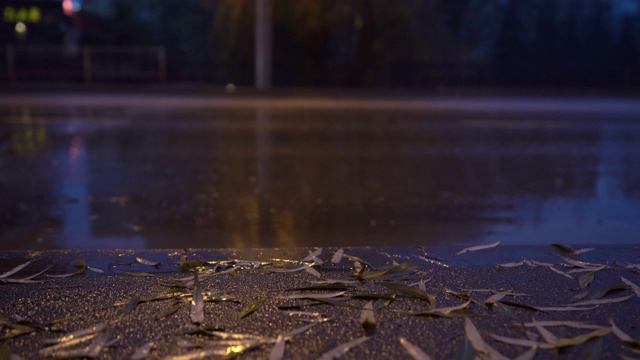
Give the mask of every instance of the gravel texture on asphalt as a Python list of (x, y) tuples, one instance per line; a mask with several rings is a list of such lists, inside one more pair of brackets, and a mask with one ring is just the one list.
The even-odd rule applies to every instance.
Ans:
[[(373, 268), (345, 255), (336, 266), (330, 262), (337, 248), (326, 248), (315, 258), (302, 259), (316, 249), (301, 249), (92, 251), (5, 252), (0, 254), (0, 341), (0, 359), (24, 358), (81, 357), (82, 352), (72, 352), (97, 344), (96, 359), (128, 359), (143, 345), (150, 342), (148, 354), (139, 358), (154, 359), (188, 354), (190, 359), (226, 357), (223, 353), (245, 359), (269, 359), (277, 337), (321, 318), (316, 325), (286, 341), (284, 359), (318, 358), (331, 348), (367, 336), (371, 338), (344, 354), (345, 359), (398, 359), (411, 358), (399, 340), (404, 338), (434, 359), (490, 358), (496, 354), (473, 350), (465, 324), (471, 319), (484, 341), (507, 358), (517, 358), (531, 347), (505, 344), (493, 339), (491, 334), (546, 343), (547, 330), (558, 338), (570, 338), (595, 331), (562, 326), (526, 327), (525, 323), (535, 321), (577, 321), (610, 329), (612, 319), (620, 330), (633, 339), (624, 343), (613, 331), (576, 345), (537, 350), (534, 359), (639, 358), (640, 292), (631, 284), (640, 285), (640, 272), (637, 246), (599, 247), (580, 255), (564, 254), (549, 247), (529, 249), (498, 247), (454, 255), (461, 249), (379, 248), (344, 249), (345, 254), (365, 259)], [(346, 282), (346, 293), (331, 304), (309, 299), (286, 299), (286, 295), (332, 293), (341, 289), (290, 290), (330, 279), (340, 279)], [(421, 316), (410, 313), (433, 310), (432, 304), (409, 291), (394, 291), (380, 282), (406, 285), (418, 290), (421, 280), (427, 293), (435, 296), (438, 308), (465, 304), (467, 295), (474, 301), (462, 310), (444, 311), (438, 316)], [(194, 325), (190, 316), (193, 300), (193, 270), (198, 270), (201, 290), (205, 295), (222, 292), (235, 301), (205, 301), (203, 323)], [(45, 341), (103, 324), (104, 330), (92, 332), (86, 340), (54, 351)], [(226, 333), (254, 335), (258, 345), (237, 355), (243, 343), (222, 342)], [(558, 307), (578, 302), (598, 300), (601, 304), (580, 306), (582, 311), (540, 311), (529, 307)], [(370, 300), (374, 302), (375, 326), (366, 328), (361, 325), (361, 312)], [(566, 275), (552, 271), (551, 266), (532, 263), (503, 267), (496, 264), (522, 261), (526, 252), (526, 260), (545, 261)], [(483, 303), (496, 292), (510, 292), (527, 295), (506, 296), (494, 305)], [(372, 295), (370, 299), (352, 298), (357, 294), (387, 294), (396, 298), (387, 302)], [(263, 297), (267, 300), (253, 312), (242, 319), (239, 314)], [(13, 283), (9, 281), (34, 275), (50, 266), (46, 272), (33, 278), (38, 283)], [(274, 268), (298, 269), (312, 266), (320, 275), (319, 279), (311, 271), (273, 272)], [(8, 276), (1, 275), (30, 260), (26, 267)], [(59, 278), (46, 276), (76, 272), (81, 274)], [(589, 262), (578, 266), (567, 263), (565, 259)], [(218, 355), (202, 356), (207, 351), (216, 348)], [(172, 314), (160, 317), (168, 309), (176, 309)], [(143, 261), (162, 262), (155, 267)], [(168, 284), (175, 279), (184, 279), (173, 286)], [(301, 315), (295, 312), (311, 312), (319, 315)], [(612, 299), (624, 299), (619, 302), (606, 303)], [(365, 269), (357, 275), (360, 264)], [(98, 343), (101, 335), (106, 343)]]

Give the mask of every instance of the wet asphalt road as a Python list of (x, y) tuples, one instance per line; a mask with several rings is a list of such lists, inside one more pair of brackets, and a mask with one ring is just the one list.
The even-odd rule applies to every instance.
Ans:
[(0, 249), (73, 249), (213, 247), (390, 246), (472, 244), (500, 241), (506, 244), (593, 243), (638, 243), (640, 211), (640, 106), (637, 100), (602, 99), (486, 98), (410, 98), (217, 96), (64, 94), (60, 95), (4, 95), (0, 100)]
[[(327, 349), (371, 334), (371, 339), (345, 354), (344, 359), (409, 359), (398, 338), (404, 337), (435, 359), (468, 359), (458, 353), (465, 343), (465, 319), (410, 315), (407, 311), (428, 311), (430, 304), (398, 291), (393, 302), (375, 311), (376, 327), (368, 332), (360, 324), (360, 310), (369, 300), (348, 298), (345, 302), (357, 308), (342, 307), (300, 299), (283, 299), (286, 294), (330, 293), (337, 290), (282, 291), (289, 288), (313, 285), (311, 281), (337, 279), (352, 281), (354, 262), (344, 257), (336, 266), (328, 263), (337, 249), (326, 248), (317, 256), (326, 262), (318, 268), (320, 279), (304, 271), (281, 273), (272, 272), (273, 267), (297, 267), (296, 263), (287, 263), (277, 259), (299, 261), (314, 249), (293, 249), (264, 249), (116, 251), (48, 251), (31, 254), (24, 252), (0, 252), (0, 274), (27, 260), (33, 261), (24, 269), (9, 278), (22, 278), (56, 264), (35, 279), (43, 282), (32, 284), (0, 284), (0, 310), (3, 324), (28, 326), (29, 333), (14, 337), (3, 343), (9, 353), (27, 358), (47, 358), (58, 350), (59, 354), (86, 346), (91, 340), (56, 350), (46, 350), (46, 340), (98, 325), (108, 324), (105, 334), (110, 345), (99, 350), (97, 357), (103, 359), (128, 359), (138, 348), (151, 340), (154, 344), (146, 359), (159, 359), (219, 346), (220, 337), (214, 333), (184, 334), (192, 326), (189, 309), (191, 288), (174, 288), (170, 294), (186, 293), (185, 297), (143, 301), (128, 309), (124, 304), (136, 297), (155, 297), (171, 289), (170, 280), (194, 277), (189, 271), (178, 272), (176, 265), (183, 254), (189, 261), (258, 260), (271, 263), (256, 269), (241, 269), (229, 274), (223, 266), (211, 278), (201, 273), (202, 291), (226, 291), (241, 302), (205, 302), (203, 326), (222, 331), (261, 337), (264, 343), (239, 358), (246, 359), (267, 359), (274, 344), (267, 339), (306, 325), (302, 320), (316, 315), (289, 315), (290, 311), (316, 312), (330, 319), (291, 339), (286, 346), (285, 359), (316, 359)], [(473, 303), (467, 309), (476, 314), (471, 318), (485, 342), (510, 359), (528, 351), (529, 346), (508, 345), (492, 339), (493, 335), (544, 342), (540, 332), (546, 330), (558, 338), (571, 338), (595, 330), (546, 325), (541, 331), (524, 324), (533, 321), (575, 321), (607, 328), (611, 318), (623, 332), (635, 339), (639, 339), (640, 295), (622, 282), (622, 277), (640, 285), (638, 270), (627, 265), (639, 260), (637, 246), (601, 247), (573, 258), (607, 266), (594, 272), (593, 280), (581, 290), (578, 278), (587, 272), (572, 273), (573, 279), (552, 271), (546, 265), (497, 268), (492, 264), (520, 261), (524, 255), (529, 260), (547, 262), (563, 273), (580, 269), (567, 264), (552, 247), (499, 247), (457, 255), (459, 248), (427, 248), (428, 255), (416, 248), (346, 248), (345, 253), (366, 260), (379, 271), (395, 262), (415, 265), (409, 272), (369, 278), (348, 285), (347, 296), (390, 292), (379, 281), (416, 286), (416, 281), (425, 280), (425, 291), (434, 295), (439, 307), (460, 305), (465, 302), (447, 291), (470, 293), (475, 300), (487, 300), (494, 292), (511, 291), (520, 295), (505, 297), (503, 305), (486, 306)], [(555, 350), (538, 350), (535, 359), (599, 359), (636, 358), (638, 352), (611, 332), (600, 338)], [(599, 299), (614, 302), (582, 307), (581, 311), (540, 311), (515, 305), (511, 302), (540, 307), (558, 306), (575, 303), (577, 295), (585, 291), (591, 295), (619, 286)], [(76, 270), (70, 261), (83, 258), (89, 265), (104, 272), (97, 274), (87, 270), (85, 274), (61, 278), (50, 278), (45, 275), (67, 274)], [(265, 296), (267, 300), (253, 314), (241, 319), (238, 315), (251, 304)], [(136, 257), (162, 264), (152, 266), (136, 262)], [(177, 303), (177, 311), (164, 317), (158, 316)], [(423, 261), (423, 256), (438, 257), (440, 264)], [(0, 336), (10, 336), (12, 327), (4, 327)], [(474, 351), (469, 348), (465, 353), (474, 357)], [(129, 275), (124, 271), (136, 272), (137, 276)]]

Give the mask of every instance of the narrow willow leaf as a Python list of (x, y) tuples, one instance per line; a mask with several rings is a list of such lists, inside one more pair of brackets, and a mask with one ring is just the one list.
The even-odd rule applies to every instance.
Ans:
[(323, 248), (321, 247), (311, 252), (310, 252), (308, 256), (307, 256), (301, 261), (306, 262), (311, 261), (315, 258), (321, 255)]
[(158, 315), (158, 319), (160, 319), (171, 315), (178, 311), (181, 307), (182, 305), (181, 303), (177, 303), (175, 304), (174, 304), (164, 310)]
[(154, 341), (150, 341), (146, 343), (137, 348), (135, 352), (131, 355), (130, 359), (133, 360), (139, 360), (144, 359), (148, 356), (150, 352), (155, 346), (155, 342)]
[(415, 360), (431, 360), (431, 356), (430, 358), (422, 349), (413, 344), (403, 337), (399, 337), (399, 341), (404, 348), (411, 357)]
[(320, 279), (321, 275), (317, 270), (316, 271), (313, 267), (309, 266), (304, 266), (304, 270), (313, 276), (314, 276)]
[(331, 259), (331, 263), (334, 264), (338, 264), (341, 260), (343, 256), (344, 252), (344, 250), (343, 248), (339, 248), (333, 255)]
[(239, 318), (241, 319), (251, 314), (261, 307), (263, 303), (267, 300), (267, 297), (260, 299), (251, 305), (240, 313)]
[(590, 294), (590, 291), (586, 290), (588, 291), (586, 291), (579, 293), (572, 297), (572, 300), (575, 301), (583, 300), (585, 298)]
[(498, 352), (486, 343), (484, 341), (480, 335), (477, 329), (471, 320), (468, 317), (465, 321), (465, 334), (473, 346), (476, 352), (482, 357), (483, 355), (488, 357), (493, 360), (508, 360), (508, 358)]
[(438, 308), (423, 312), (414, 312), (413, 315), (431, 315), (440, 316), (437, 314), (442, 314), (449, 313), (453, 311), (464, 309), (470, 305), (471, 303), (471, 299), (463, 304), (449, 307)]
[(451, 266), (435, 259), (426, 257), (424, 256), (418, 256), (416, 257), (430, 264), (441, 266), (447, 268), (448, 268)]
[(367, 330), (371, 329), (376, 326), (376, 322), (375, 317), (373, 309), (373, 301), (371, 301), (366, 304), (365, 304), (364, 308), (361, 312), (360, 317), (360, 323), (365, 330)]
[(378, 294), (374, 293), (370, 293), (356, 294), (349, 296), (350, 297), (354, 299), (374, 299), (393, 300), (396, 298), (396, 294), (397, 293), (393, 292), (392, 293)]
[(578, 280), (581, 288), (586, 288), (594, 279), (595, 273), (593, 272), (588, 272), (580, 276)]
[(608, 288), (602, 289), (592, 292), (589, 298), (593, 300), (602, 298), (607, 295), (611, 293), (614, 293), (624, 291), (628, 289), (627, 287), (620, 285), (616, 285)]
[(512, 345), (526, 347), (534, 347), (536, 346), (542, 349), (553, 349), (554, 347), (553, 345), (544, 343), (539, 343), (539, 342), (527, 339), (520, 339), (501, 336), (494, 334), (490, 334), (491, 337), (497, 341)]
[(309, 298), (309, 300), (313, 300), (317, 301), (321, 303), (327, 304), (339, 307), (343, 307), (358, 310), (363, 310), (363, 308), (359, 306), (353, 305), (337, 299), (333, 298)]
[(370, 272), (365, 272), (362, 277), (363, 279), (382, 278), (386, 278), (400, 276), (405, 275), (411, 273), (415, 271), (415, 265), (410, 263), (403, 263), (392, 267), (381, 270)]
[(340, 296), (341, 296), (347, 292), (345, 291), (339, 291), (341, 292), (325, 293), (316, 293), (298, 294), (286, 295), (281, 297), (281, 298), (288, 299), (315, 299), (334, 298)]
[(88, 266), (84, 260), (82, 259), (78, 259), (71, 263), (77, 263), (76, 268), (77, 268), (75, 272), (65, 274), (51, 275), (47, 274), (46, 276), (56, 278), (64, 278), (78, 275), (83, 274), (87, 270)]
[(6, 278), (18, 272), (33, 262), (33, 259), (14, 268), (7, 272), (0, 275), (0, 279)]
[(378, 284), (399, 292), (406, 294), (411, 296), (428, 302), (432, 308), (436, 308), (436, 300), (435, 296), (429, 293), (423, 291), (417, 288), (395, 283), (385, 282), (378, 282)]
[(488, 298), (484, 301), (487, 304), (492, 304), (498, 301), (499, 301), (507, 295), (503, 293), (497, 293), (499, 294), (494, 294)]
[(121, 274), (136, 277), (156, 277), (156, 275), (151, 273), (137, 272), (121, 271), (116, 272), (119, 274)]
[(321, 319), (314, 319), (314, 322), (311, 323), (298, 328), (290, 331), (282, 335), (282, 336), (285, 340), (289, 340), (295, 336), (303, 333), (322, 322), (325, 322), (329, 320)]
[(55, 355), (67, 348), (75, 346), (82, 343), (93, 339), (97, 337), (97, 333), (92, 333), (63, 342), (50, 346), (40, 350), (39, 354), (46, 357), (54, 356)]
[(335, 284), (340, 285), (353, 285), (360, 284), (360, 282), (351, 280), (333, 279), (329, 279), (325, 280), (308, 280), (307, 282), (314, 284), (323, 285)]
[(429, 311), (416, 313), (413, 315), (420, 316), (442, 317), (447, 318), (461, 318), (474, 317), (481, 316), (481, 314), (465, 309), (460, 309), (458, 310), (432, 311)]
[(475, 350), (469, 340), (465, 336), (460, 342), (457, 347), (453, 359), (456, 360), (473, 360), (476, 358), (476, 354)]
[(626, 343), (632, 346), (636, 347), (640, 347), (640, 339), (635, 339), (631, 338), (628, 334), (624, 333), (615, 323), (612, 318), (609, 318), (610, 322), (613, 333), (621, 340)]
[(566, 305), (568, 306), (552, 307), (535, 307), (536, 310), (546, 312), (558, 312), (579, 311), (589, 311), (597, 308), (599, 306), (598, 305), (587, 307), (570, 306)]
[(193, 293), (190, 310), (190, 318), (191, 322), (196, 324), (204, 322), (204, 302), (201, 289), (197, 271), (194, 271), (194, 284)]
[(616, 298), (600, 299), (589, 300), (578, 302), (572, 304), (570, 305), (574, 306), (599, 305), (604, 304), (616, 303), (623, 302), (628, 300), (633, 296), (631, 295), (629, 296)]
[(137, 262), (144, 265), (156, 267), (160, 265), (162, 263), (148, 260), (138, 257), (136, 257), (136, 262)]
[(105, 329), (107, 324), (100, 324), (91, 327), (75, 331), (63, 336), (57, 338), (47, 339), (44, 340), (44, 343), (49, 345), (53, 344), (64, 343), (80, 338), (82, 338), (88, 335), (93, 335)]
[(576, 267), (587, 268), (592, 268), (604, 266), (601, 264), (597, 264), (591, 263), (575, 260), (560, 256), (565, 262)]
[(621, 279), (625, 284), (629, 285), (637, 297), (640, 297), (640, 286), (639, 286), (627, 279), (623, 277), (621, 277)]
[(556, 343), (559, 339), (552, 333), (539, 323), (534, 321), (534, 325), (535, 327), (545, 340), (547, 343), (552, 344)]
[(274, 345), (270, 353), (269, 360), (280, 360), (284, 358), (285, 348), (285, 338), (282, 336), (278, 336)]
[(557, 273), (572, 280), (575, 280), (572, 276), (552, 266), (547, 267), (552, 271)]
[(137, 296), (129, 300), (124, 306), (118, 313), (118, 315), (125, 315), (131, 313), (136, 307), (139, 303), (140, 302), (140, 298), (141, 297)]
[(45, 282), (41, 280), (20, 279), (18, 279), (6, 278), (4, 279), (0, 279), (0, 283), (7, 283), (26, 284), (32, 284)]
[(305, 268), (307, 268), (308, 267), (303, 265), (295, 268), (271, 268), (270, 271), (273, 272), (282, 273), (286, 273), (297, 272), (305, 270)]
[(460, 251), (454, 255), (458, 255), (469, 252), (483, 250), (492, 248), (496, 247), (500, 244), (500, 240), (496, 242), (491, 244), (485, 245), (481, 245), (465, 248)]
[(575, 337), (571, 338), (563, 338), (559, 339), (554, 345), (559, 348), (561, 347), (574, 346), (579, 345), (591, 339), (604, 336), (612, 332), (612, 328), (604, 328), (596, 330), (586, 334), (579, 335)]
[(345, 253), (342, 255), (351, 261), (354, 262), (355, 262), (371, 267), (372, 269), (374, 268), (370, 263), (365, 260), (355, 256), (349, 255)]
[(353, 287), (340, 283), (328, 283), (326, 284), (322, 284), (310, 286), (302, 287), (298, 287), (283, 289), (280, 291), (301, 291), (324, 290), (347, 290)]
[(508, 317), (518, 323), (522, 323), (523, 322), (521, 318), (517, 316), (513, 310), (509, 307), (499, 302), (495, 302), (491, 307), (491, 309)]
[[(11, 330), (5, 332), (4, 335), (0, 336), (0, 342), (5, 340), (15, 338), (27, 334), (31, 333), (36, 331), (36, 329), (23, 325), (11, 323), (5, 320), (5, 321), (0, 322), (0, 330), (3, 326)], [(1, 317), (0, 315), (0, 319), (2, 319)]]
[(535, 267), (541, 266), (542, 267), (550, 267), (554, 266), (554, 264), (541, 262), (533, 260), (525, 259), (524, 261), (528, 266)]
[(500, 303), (514, 307), (517, 307), (529, 310), (536, 311), (542, 311), (540, 308), (517, 302), (510, 301), (506, 301), (502, 300), (504, 301), (500, 301)]
[(567, 274), (572, 274), (584, 272), (598, 272), (608, 267), (605, 265), (601, 265), (603, 266), (595, 267), (591, 267), (579, 268), (568, 271)]
[(514, 262), (499, 264), (495, 265), (497, 266), (505, 268), (510, 268), (519, 267), (525, 264), (525, 262), (524, 260), (519, 262)]
[(575, 251), (572, 247), (567, 245), (561, 244), (552, 243), (551, 246), (563, 253), (568, 254), (574, 254), (574, 250)]
[(523, 324), (526, 327), (535, 327), (538, 325), (547, 327), (551, 327), (564, 326), (579, 329), (600, 329), (604, 327), (599, 325), (594, 325), (582, 322), (572, 321), (534, 321), (532, 322), (527, 322)]
[(89, 266), (87, 266), (87, 269), (93, 272), (98, 273), (104, 273), (104, 270), (101, 270), (101, 269)]
[(359, 338), (350, 342), (342, 344), (326, 352), (319, 357), (318, 360), (331, 360), (336, 359), (342, 356), (355, 347), (363, 343), (371, 338), (369, 335), (365, 337)]

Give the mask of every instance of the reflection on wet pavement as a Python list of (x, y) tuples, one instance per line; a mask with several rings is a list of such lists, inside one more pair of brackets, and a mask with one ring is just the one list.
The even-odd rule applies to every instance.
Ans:
[(19, 107), (4, 109), (0, 122), (0, 249), (69, 248), (283, 247), (304, 246), (384, 246), (488, 243), (499, 240), (509, 244), (586, 243), (637, 243), (640, 223), (640, 123), (627, 119), (578, 119), (561, 116), (502, 115), (485, 112), (456, 114), (417, 111), (379, 110), (190, 109), (178, 111), (128, 110), (116, 108), (84, 108), (61, 111), (50, 108)]

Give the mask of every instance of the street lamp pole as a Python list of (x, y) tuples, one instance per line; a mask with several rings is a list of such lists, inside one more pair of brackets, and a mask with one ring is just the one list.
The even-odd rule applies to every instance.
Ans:
[(255, 85), (258, 90), (269, 90), (272, 86), (272, 0), (255, 0), (255, 63)]

